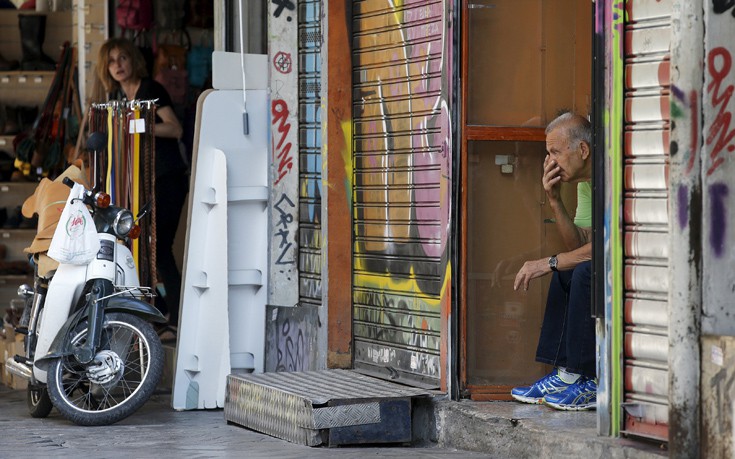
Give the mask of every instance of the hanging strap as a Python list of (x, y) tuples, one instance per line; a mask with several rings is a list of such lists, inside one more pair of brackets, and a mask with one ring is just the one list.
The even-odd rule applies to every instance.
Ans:
[[(135, 134), (133, 143), (132, 166), (132, 207), (133, 215), (137, 217), (140, 207), (140, 134)], [(132, 251), (136, 266), (139, 266), (139, 240), (135, 239), (133, 242), (133, 249)], [(140, 119), (140, 108), (134, 108), (134, 119), (136, 120)]]
[(116, 129), (113, 129), (113, 120), (114, 114), (112, 106), (108, 106), (107, 109), (108, 114), (107, 121), (108, 140), (107, 157), (107, 167), (106, 184), (105, 188), (107, 192), (111, 194), (114, 186), (113, 171), (113, 147), (115, 144), (116, 138)]

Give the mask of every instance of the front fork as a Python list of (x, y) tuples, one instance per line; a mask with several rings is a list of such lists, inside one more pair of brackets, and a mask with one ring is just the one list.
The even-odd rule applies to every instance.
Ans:
[(47, 292), (47, 284), (40, 282), (37, 277), (34, 288), (31, 307), (29, 312), (27, 306), (24, 312), (29, 314), (27, 325), (26, 357), (32, 361), (33, 361), (36, 343), (39, 317), (44, 304), (45, 297)]
[(104, 323), (104, 309), (107, 302), (107, 298), (114, 292), (114, 287), (111, 281), (104, 279), (93, 279), (89, 289), (85, 297), (85, 307), (87, 308), (88, 330), (87, 338), (82, 345), (74, 348), (73, 353), (76, 359), (83, 364), (88, 364), (93, 360), (100, 345), (101, 334)]

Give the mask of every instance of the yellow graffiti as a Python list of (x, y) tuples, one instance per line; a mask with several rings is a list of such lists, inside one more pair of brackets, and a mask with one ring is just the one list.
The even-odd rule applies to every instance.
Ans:
[[(365, 268), (362, 261), (358, 258), (354, 258), (354, 278), (353, 276), (354, 287), (360, 287), (370, 289), (407, 293), (415, 293), (422, 294), (423, 292), (419, 286), (412, 266), (408, 278), (400, 279), (393, 276), (386, 276), (378, 274), (364, 272)], [(424, 306), (421, 310), (435, 311), (440, 309), (443, 300), (446, 296), (451, 280), (451, 263), (448, 262), (442, 277), (443, 280), (439, 296), (433, 297), (426, 296), (422, 297), (421, 305)]]
[(352, 144), (353, 133), (352, 130), (353, 127), (352, 120), (348, 120), (341, 123), (342, 132), (344, 137), (345, 147), (341, 153), (345, 169), (345, 176), (351, 185), (351, 180), (353, 171), (352, 158), (353, 153)]

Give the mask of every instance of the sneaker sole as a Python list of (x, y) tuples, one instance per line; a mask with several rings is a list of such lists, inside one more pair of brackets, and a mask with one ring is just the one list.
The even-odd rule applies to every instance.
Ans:
[(514, 399), (518, 401), (523, 403), (534, 404), (541, 404), (544, 400), (541, 398), (528, 397), (514, 394), (511, 394)]
[(577, 405), (570, 405), (554, 404), (549, 402), (545, 400), (542, 400), (542, 403), (557, 410), (572, 411), (596, 410), (596, 403), (591, 404)]

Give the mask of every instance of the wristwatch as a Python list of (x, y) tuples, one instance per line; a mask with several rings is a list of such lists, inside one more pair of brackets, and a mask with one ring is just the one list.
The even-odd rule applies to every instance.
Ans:
[(558, 264), (557, 255), (552, 255), (548, 260), (548, 262), (549, 266), (552, 271), (556, 272), (558, 271), (557, 266)]

